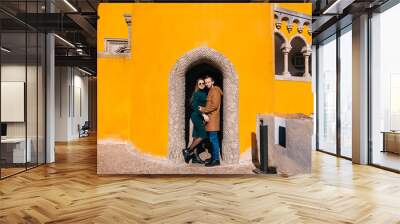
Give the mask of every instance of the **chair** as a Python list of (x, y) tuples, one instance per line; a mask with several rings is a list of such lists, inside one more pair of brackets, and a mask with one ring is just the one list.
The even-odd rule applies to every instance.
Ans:
[(89, 135), (89, 130), (90, 128), (89, 121), (85, 121), (84, 125), (82, 126), (81, 127), (78, 123), (78, 126), (79, 138), (84, 137), (90, 136)]

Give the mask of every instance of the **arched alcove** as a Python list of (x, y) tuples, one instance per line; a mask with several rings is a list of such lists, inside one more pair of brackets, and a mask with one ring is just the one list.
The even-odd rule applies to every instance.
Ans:
[(179, 58), (173, 68), (169, 78), (168, 100), (169, 104), (168, 119), (168, 149), (169, 159), (179, 163), (184, 163), (181, 151), (185, 146), (186, 142), (185, 137), (185, 99), (186, 75), (189, 69), (198, 64), (205, 62), (221, 71), (222, 75), (222, 82), (224, 90), (223, 101), (223, 120), (222, 161), (226, 163), (238, 163), (240, 154), (238, 128), (238, 77), (231, 62), (223, 55), (217, 51), (208, 47), (199, 47), (188, 52)]
[[(205, 75), (211, 76), (215, 82), (214, 85), (219, 86), (223, 92), (224, 88), (223, 83), (223, 78), (222, 71), (216, 67), (211, 64), (213, 63), (206, 60), (203, 60), (193, 64), (186, 72), (185, 77), (185, 142), (188, 146), (191, 141), (192, 135), (192, 131), (190, 123), (190, 116), (192, 111), (191, 104), (191, 98), (195, 89), (197, 82), (196, 81), (200, 78), (204, 79)], [(220, 122), (221, 132), (219, 133), (220, 141), (220, 145), (222, 145), (223, 131), (223, 99), (221, 103), (220, 114)], [(221, 148), (221, 154), (223, 154), (223, 150)]]
[(296, 76), (301, 77), (304, 75), (305, 71), (305, 62), (302, 50), (304, 49), (302, 48), (307, 48), (307, 44), (305, 40), (302, 36), (298, 35), (298, 36), (293, 37), (290, 42), (290, 44), (292, 48), (290, 52), (289, 53), (289, 72), (292, 76)]
[(284, 55), (282, 49), (281, 49), (282, 47), (285, 43), (286, 42), (282, 34), (278, 32), (275, 32), (274, 36), (275, 46), (275, 74), (278, 75), (282, 75), (284, 70)]

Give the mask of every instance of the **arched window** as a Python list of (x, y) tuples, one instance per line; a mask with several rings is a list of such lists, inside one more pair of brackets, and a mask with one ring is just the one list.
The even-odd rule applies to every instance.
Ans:
[(280, 33), (276, 32), (274, 37), (275, 39), (275, 74), (278, 75), (282, 75), (284, 68), (284, 55), (281, 48), (282, 46), (285, 42), (285, 40)]
[(289, 63), (288, 67), (289, 69), (289, 73), (293, 76), (297, 76), (301, 77), (304, 75), (305, 71), (305, 62), (302, 50), (307, 47), (307, 45), (304, 39), (298, 36), (297, 36), (292, 39), (290, 43), (292, 48), (290, 52), (289, 53)]

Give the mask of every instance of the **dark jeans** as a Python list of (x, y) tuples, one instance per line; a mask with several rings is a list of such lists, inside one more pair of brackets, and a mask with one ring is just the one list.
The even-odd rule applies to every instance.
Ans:
[(213, 131), (209, 132), (209, 138), (212, 145), (212, 155), (211, 159), (214, 160), (220, 160), (219, 156), (220, 154), (220, 149), (218, 136), (218, 132), (216, 131)]

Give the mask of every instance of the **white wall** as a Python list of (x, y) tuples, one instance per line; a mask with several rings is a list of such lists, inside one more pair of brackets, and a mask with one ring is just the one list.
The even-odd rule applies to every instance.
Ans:
[[(35, 86), (35, 88), (27, 88), (27, 103), (30, 104), (30, 108), (27, 115), (28, 122), (32, 122), (32, 121), (36, 123), (37, 117), (36, 113), (31, 113), (32, 109), (36, 111), (37, 104), (36, 103), (36, 81), (30, 76), (33, 75), (36, 77), (36, 66), (29, 66), (25, 67), (25, 64), (22, 65), (18, 64), (6, 64), (1, 66), (1, 81), (6, 82), (16, 81), (21, 82), (26, 82), (25, 77), (26, 79), (26, 68), (29, 82), (29, 86)], [(25, 122), (7, 122), (7, 137), (25, 137)], [(32, 127), (35, 131), (37, 126), (29, 125), (28, 123), (28, 129)], [(6, 110), (8, 108), (1, 108), (2, 110)], [(28, 130), (28, 138), (29, 136), (30, 130)], [(35, 104), (31, 104), (32, 101)], [(35, 134), (36, 135), (36, 130)]]
[(56, 67), (55, 70), (55, 141), (68, 141), (69, 126), (68, 122), (69, 114), (69, 97), (70, 73), (68, 67)]
[[(21, 122), (5, 122), (7, 125), (7, 138), (23, 138), (27, 136), (31, 148), (32, 162), (36, 162), (37, 157), (39, 159), (38, 163), (44, 163), (44, 158), (45, 142), (44, 135), (45, 133), (44, 128), (45, 124), (44, 115), (44, 76), (41, 66), (31, 65), (25, 66), (25, 64), (12, 63), (8, 64), (3, 64), (1, 67), (1, 82), (24, 82), (26, 85), (26, 108), (25, 106), (25, 102), (22, 108), (22, 113), (26, 113), (27, 119)], [(1, 108), (1, 110), (10, 110), (10, 108)], [(5, 94), (2, 98), (7, 97)]]
[(70, 141), (79, 138), (78, 125), (83, 125), (88, 119), (88, 77), (77, 69), (72, 67), (56, 67), (56, 76), (55, 107), (55, 141)]
[(87, 76), (83, 77), (80, 72), (77, 76), (75, 72), (74, 79), (74, 106), (73, 111), (72, 128), (72, 135), (78, 137), (79, 133), (77, 128), (78, 124), (83, 125), (85, 121), (88, 121), (88, 78)]
[(25, 120), (24, 116), (25, 100), (25, 82), (6, 82), (2, 81), (0, 89), (1, 89), (1, 108), (5, 108), (1, 110), (1, 122), (24, 122)]
[[(3, 81), (7, 82), (12, 81), (25, 82), (26, 68), (24, 63), (24, 65), (14, 64), (11, 64), (7, 65), (2, 65), (1, 68), (1, 81)], [(25, 123), (23, 122), (10, 122), (12, 123), (7, 123), (7, 137), (25, 137)], [(7, 108), (1, 108), (1, 110), (5, 110)], [(32, 69), (28, 67), (28, 70)]]

